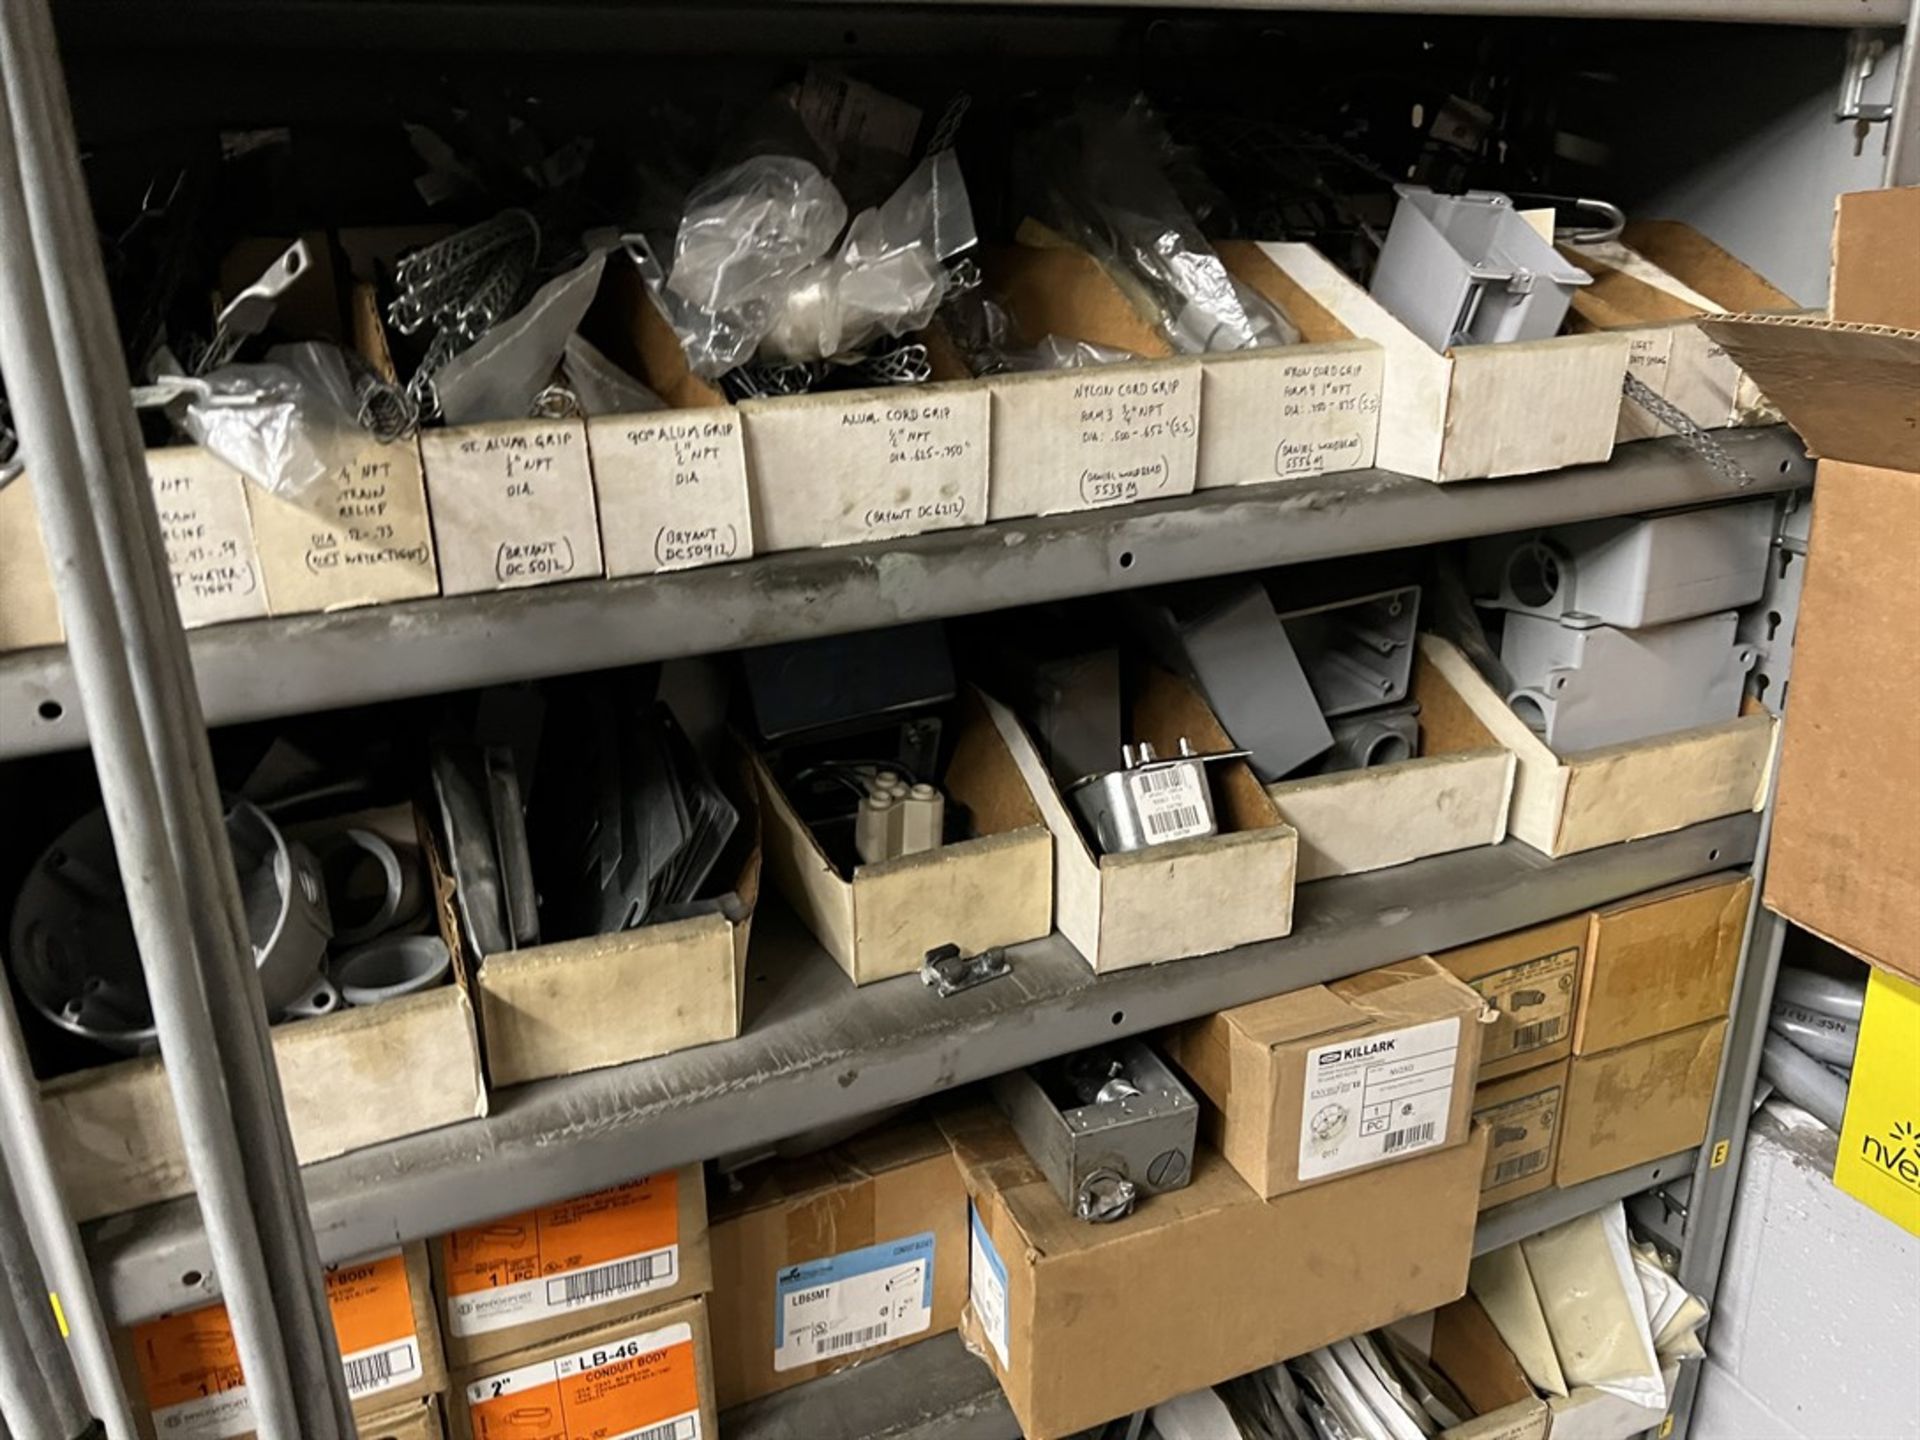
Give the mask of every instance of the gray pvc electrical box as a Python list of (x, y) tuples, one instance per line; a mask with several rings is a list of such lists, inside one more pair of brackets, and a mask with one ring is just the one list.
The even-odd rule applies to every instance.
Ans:
[(1777, 507), (1769, 498), (1640, 519), (1609, 519), (1555, 528), (1529, 535), (1497, 537), (1473, 543), (1469, 559), (1471, 582), (1480, 602), (1500, 609), (1553, 617), (1573, 626), (1605, 624), (1634, 629), (1742, 607), (1760, 599), (1766, 584)]
[(1475, 190), (1459, 196), (1440, 195), (1421, 185), (1396, 185), (1398, 203), (1370, 287), (1372, 297), (1437, 352), (1454, 346), (1549, 338), (1558, 333), (1575, 289), (1591, 283), (1591, 276), (1566, 260), (1524, 220), (1506, 195)]
[(1633, 631), (1602, 625), (1576, 628), (1550, 618), (1518, 614), (1507, 616), (1500, 654), (1517, 688), (1507, 697), (1515, 713), (1560, 753), (1577, 752), (1732, 719), (1739, 713), (1745, 677), (1758, 652), (1736, 640), (1737, 613), (1731, 611)]

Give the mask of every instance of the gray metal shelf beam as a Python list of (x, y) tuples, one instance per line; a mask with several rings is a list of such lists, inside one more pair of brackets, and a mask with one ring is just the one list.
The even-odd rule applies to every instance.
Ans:
[[(943, 1001), (909, 976), (857, 989), (784, 908), (768, 904), (755, 922), (744, 1034), (738, 1039), (647, 1061), (508, 1089), (496, 1097), (492, 1115), (308, 1166), (302, 1174), (323, 1260), (337, 1261), (594, 1190), (638, 1175), (767, 1143), (819, 1124), (862, 1115), (1121, 1035), (1147, 1031), (1237, 1004), (1483, 938), (1753, 860), (1759, 820), (1749, 813), (1553, 861), (1515, 841), (1301, 888), (1292, 936), (1208, 957), (1096, 976), (1058, 934), (1015, 950), (1013, 976)], [(209, 1299), (216, 1291), (196, 1206), (184, 1199), (96, 1222), (87, 1233), (106, 1308), (121, 1325)]]
[[(731, 1410), (722, 1417), (721, 1431), (731, 1440), (973, 1440), (1019, 1440), (1020, 1429), (988, 1366), (965, 1349), (958, 1336), (950, 1333)], [(1567, 1190), (1548, 1191), (1494, 1208), (1482, 1216), (1474, 1238), (1477, 1255), (1623, 1199), (1684, 1171), (1692, 1164), (1693, 1152), (1590, 1180)]]
[[(978, 612), (1081, 595), (1731, 498), (1729, 485), (1677, 440), (1622, 445), (1611, 462), (1516, 479), (1439, 485), (1378, 471), (1208, 492), (1180, 499), (943, 532), (890, 543), (775, 554), (733, 565), (633, 579), (589, 582), (217, 626), (190, 635), (192, 661), (209, 724), (257, 719)], [(0, 758), (81, 746), (87, 736), (66, 651), (56, 647), (0, 656)], [(1720, 436), (1755, 482), (1748, 495), (1810, 485), (1813, 469), (1798, 441), (1782, 426)]]

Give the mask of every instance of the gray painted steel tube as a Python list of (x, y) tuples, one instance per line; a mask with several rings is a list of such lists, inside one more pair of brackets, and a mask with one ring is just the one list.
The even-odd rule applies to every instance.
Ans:
[[(85, 705), (97, 719), (95, 755), (146, 963), (169, 1075), (262, 1434), (316, 1440), (352, 1431), (310, 1234), (290, 1249), (284, 1241), (305, 1227), (251, 967), (238, 949), (238, 904), (229, 868), (211, 864), (218, 811), (209, 805), (204, 731), (179, 755), (185, 729), (198, 724), (170, 590), (159, 585), (158, 532), (142, 468), (129, 458), (132, 426), (91, 224), (85, 217), (44, 2), (25, 0), (0, 9), (0, 49), (9, 119), (0, 211), (10, 323), (1, 339), (35, 473), (38, 500)], [(256, 1034), (222, 1035), (212, 1018), (209, 980), (227, 1012), (250, 1000)], [(211, 883), (216, 904), (193, 907), (189, 897)], [(230, 1123), (264, 1120), (242, 1144)], [(164, 805), (156, 771), (177, 788)], [(127, 505), (140, 512), (138, 529), (123, 523)], [(60, 257), (43, 272), (36, 256)]]
[(75, 1366), (90, 1410), (104, 1422), (109, 1440), (137, 1440), (134, 1421), (92, 1274), (55, 1171), (47, 1143), (37, 1085), (29, 1065), (10, 988), (0, 974), (0, 1150), (10, 1165), (30, 1234), (67, 1320)]
[(0, 1268), (19, 1333), (27, 1345), (44, 1394), (49, 1422), (65, 1437), (79, 1436), (91, 1420), (64, 1340), (56, 1324), (45, 1279), (5, 1161), (0, 1156)]
[(67, 263), (42, 267), (69, 408), (122, 624), (138, 634), (133, 651), (153, 662), (130, 671), (152, 762), (157, 772), (161, 813), (187, 894), (187, 915), (203, 965), (211, 962), (206, 987), (252, 1202), (280, 1318), (305, 1440), (353, 1431), (315, 1245), (308, 1224), (242, 909), (185, 644), (177, 620), (158, 522), (147, 490), (141, 437), (126, 395), (126, 377), (101, 268), (70, 261), (97, 250), (45, 0), (22, 0), (6, 28), (40, 130), (16, 122), (35, 240), (43, 256), (57, 254)]
[(1764, 1042), (1761, 1060), (1761, 1073), (1782, 1096), (1809, 1112), (1837, 1134), (1841, 1131), (1849, 1085), (1790, 1042), (1770, 1032)]

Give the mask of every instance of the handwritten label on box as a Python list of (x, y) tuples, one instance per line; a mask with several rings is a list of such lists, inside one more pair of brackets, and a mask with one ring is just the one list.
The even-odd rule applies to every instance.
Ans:
[(1383, 373), (1383, 351), (1369, 343), (1343, 342), (1337, 344), (1289, 347), (1207, 358), (1204, 374), (1204, 424), (1197, 481), (1200, 488), (1299, 478), (1366, 468), (1374, 463)]
[(717, 407), (591, 419), (586, 425), (609, 575), (622, 576), (683, 569), (746, 558), (753, 553), (742, 421), (737, 410)]
[(421, 446), (444, 593), (449, 595), (525, 587), (601, 576), (602, 560), (585, 428), (581, 421), (508, 421), (421, 433)]
[(179, 447), (148, 451), (146, 459), (182, 625), (188, 628), (265, 615), (267, 610), (244, 489), (247, 482), (240, 473), (200, 447)]
[(434, 595), (439, 589), (419, 449), (412, 440), (386, 445), (370, 440), (363, 448), (308, 491), (296, 497), (282, 497), (252, 485), (248, 495), (270, 613), (280, 615), (337, 609)]

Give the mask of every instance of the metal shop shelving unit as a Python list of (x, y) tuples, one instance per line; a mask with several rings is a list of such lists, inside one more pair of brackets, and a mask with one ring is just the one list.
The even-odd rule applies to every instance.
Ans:
[[(71, 646), (0, 657), (0, 760), (91, 746), (120, 842), (198, 1197), (73, 1227), (46, 1159), (36, 1094), (0, 984), (0, 1131), (26, 1223), (0, 1204), (0, 1253), (17, 1266), (24, 1229), (71, 1326), (76, 1385), (48, 1328), (0, 1324), (0, 1379), (47, 1375), (50, 1405), (20, 1440), (75, 1436), (79, 1388), (113, 1440), (133, 1436), (107, 1329), (221, 1294), (230, 1306), (260, 1434), (271, 1440), (341, 1440), (350, 1435), (318, 1265), (909, 1100), (1094, 1042), (1505, 931), (1723, 868), (1764, 865), (1767, 815), (1742, 815), (1553, 862), (1517, 842), (1303, 887), (1289, 938), (1160, 967), (1095, 977), (1058, 935), (1017, 950), (1013, 977), (943, 1002), (908, 979), (856, 990), (790, 916), (771, 905), (756, 924), (745, 1032), (738, 1041), (502, 1092), (488, 1117), (295, 1170), (262, 1015), (249, 1008), (237, 896), (226, 870), (205, 726), (310, 711), (1726, 498), (1727, 484), (1678, 440), (1624, 445), (1611, 463), (1527, 478), (1443, 486), (1376, 471), (815, 553), (774, 555), (719, 569), (240, 624), (181, 635), (174, 616), (80, 172), (47, 0), (3, 0), (0, 24), (0, 351), (28, 447)], [(202, 39), (282, 64), (306, 46), (397, 39), (418, 48), (504, 49), (529, 43), (632, 54), (662, 40), (767, 57), (826, 13), (857, 15), (882, 47), (969, 15), (968, 1), (730, 4), (735, 23), (714, 26), (711, 6), (572, 0), (540, 7), (504, 0), (182, 0), (164, 13), (123, 0), (59, 0), (68, 36), (185, 55)], [(1477, 1243), (1485, 1249), (1682, 1177), (1681, 1279), (1711, 1296), (1731, 1205), (1781, 928), (1756, 908), (1748, 933), (1711, 1127), (1701, 1149), (1484, 1214)], [(947, 1336), (733, 1412), (725, 1433), (757, 1440), (1006, 1440), (1018, 1432), (986, 1369)], [(1893, 27), (1911, 14), (1907, 0), (1204, 0), (1216, 9)], [(1187, 0), (1006, 0), (987, 9), (1060, 54), (1146, 9), (1189, 9)], [(1775, 427), (1721, 437), (1761, 494), (1807, 485), (1812, 470), (1794, 437)], [(1910, 45), (1888, 174), (1909, 176), (1919, 154)], [(220, 78), (254, 96), (273, 83), (267, 67), (236, 66)], [(1690, 1369), (1661, 1436), (1684, 1435), (1694, 1376)], [(15, 1273), (15, 1294), (32, 1293), (43, 1277)]]

